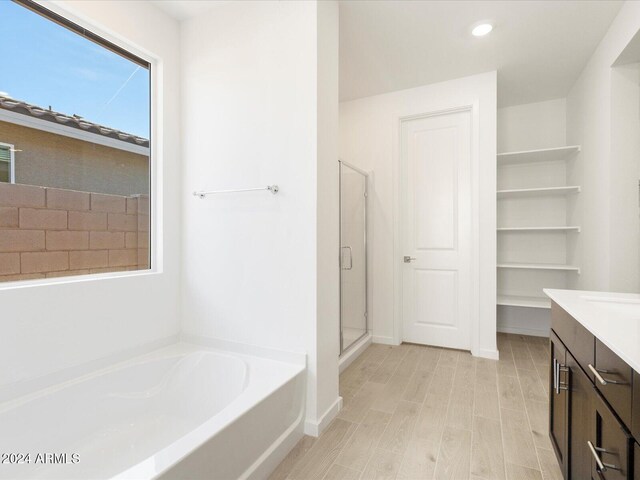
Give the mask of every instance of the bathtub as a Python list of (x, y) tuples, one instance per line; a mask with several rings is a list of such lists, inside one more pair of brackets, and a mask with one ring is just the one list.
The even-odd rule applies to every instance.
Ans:
[(265, 477), (301, 436), (304, 393), (304, 365), (279, 361), (183, 343), (179, 343), (131, 360), (0, 405), (0, 479), (148, 479), (152, 478), (225, 480)]

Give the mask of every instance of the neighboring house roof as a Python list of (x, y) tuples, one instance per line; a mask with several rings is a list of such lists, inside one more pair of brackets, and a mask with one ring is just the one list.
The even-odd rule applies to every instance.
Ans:
[(149, 147), (149, 140), (138, 136), (94, 123), (90, 122), (83, 118), (75, 115), (71, 116), (24, 102), (5, 96), (0, 96), (0, 109), (11, 111), (59, 124), (69, 127), (93, 133), (143, 147)]

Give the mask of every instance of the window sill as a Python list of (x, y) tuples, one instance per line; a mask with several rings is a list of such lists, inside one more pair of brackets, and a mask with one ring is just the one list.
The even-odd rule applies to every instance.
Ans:
[(121, 279), (135, 277), (157, 276), (164, 272), (154, 269), (147, 270), (112, 272), (61, 277), (55, 277), (43, 279), (25, 280), (6, 282), (0, 283), (0, 291), (12, 290), (25, 288), (72, 284), (86, 282), (92, 282), (115, 279)]

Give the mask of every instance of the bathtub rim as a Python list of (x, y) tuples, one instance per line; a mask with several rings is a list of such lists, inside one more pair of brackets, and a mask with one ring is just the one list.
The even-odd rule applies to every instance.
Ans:
[(110, 355), (100, 357), (84, 363), (68, 366), (45, 374), (8, 383), (0, 384), (0, 405), (53, 388), (61, 384), (98, 371), (145, 355), (155, 351), (180, 342), (180, 336), (176, 334), (134, 347), (125, 349)]
[[(206, 337), (187, 335), (175, 335), (153, 342), (134, 349), (128, 349), (115, 355), (104, 357), (88, 363), (71, 367), (46, 375), (4, 385), (0, 385), (0, 413), (16, 408), (22, 404), (99, 376), (105, 375), (127, 367), (147, 359), (156, 359), (166, 350), (187, 345), (193, 347), (198, 347), (224, 355), (236, 356), (267, 360), (302, 367), (304, 371), (307, 367), (307, 355), (303, 353), (286, 351), (229, 341), (212, 337)], [(15, 393), (11, 394), (12, 389)]]

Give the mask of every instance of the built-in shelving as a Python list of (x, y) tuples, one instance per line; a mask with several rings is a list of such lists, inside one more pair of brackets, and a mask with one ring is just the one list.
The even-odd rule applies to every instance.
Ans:
[(501, 227), (497, 228), (497, 232), (533, 232), (531, 233), (540, 232), (571, 232), (580, 233), (580, 226), (541, 226), (539, 227)]
[(566, 271), (580, 273), (580, 268), (575, 266), (570, 265), (556, 264), (548, 264), (526, 263), (502, 263), (497, 265), (498, 268), (507, 269), (518, 269), (541, 270), (549, 270)]
[(497, 305), (525, 307), (538, 308), (550, 308), (551, 304), (550, 300), (547, 298), (528, 296), (509, 295), (503, 294), (498, 294), (497, 299)]
[(573, 146), (569, 146), (522, 151), (501, 153), (497, 155), (498, 165), (503, 165), (527, 163), (545, 162), (552, 161), (563, 160), (580, 151), (580, 146), (575, 145)]
[[(564, 161), (575, 158), (581, 148), (578, 144), (560, 147), (506, 152), (496, 155), (500, 188), (496, 193), (499, 202), (498, 221), (502, 226), (498, 227), (498, 257), (509, 258), (509, 262), (498, 262), (498, 284), (497, 305), (541, 309), (550, 309), (550, 302), (548, 298), (541, 296), (542, 288), (552, 284), (565, 285), (571, 276), (580, 274), (580, 266), (558, 263), (543, 263), (547, 253), (538, 252), (540, 248), (549, 249), (549, 261), (556, 259), (569, 262), (572, 257), (567, 251), (575, 242), (569, 240), (570, 236), (581, 233), (581, 226), (566, 218), (567, 198), (581, 192), (581, 185), (567, 185), (549, 186), (550, 179), (572, 178), (567, 174), (572, 164)], [(556, 236), (536, 236), (542, 233), (551, 233)], [(520, 223), (528, 226), (509, 226)], [(519, 294), (507, 294), (508, 290)], [(566, 241), (559, 235), (566, 236)], [(572, 223), (566, 226), (565, 221)], [(513, 256), (517, 252), (518, 258)]]
[(522, 189), (518, 189), (498, 190), (497, 192), (498, 198), (515, 197), (547, 196), (561, 195), (565, 195), (578, 193), (582, 190), (580, 186), (563, 186), (559, 187), (530, 188)]

